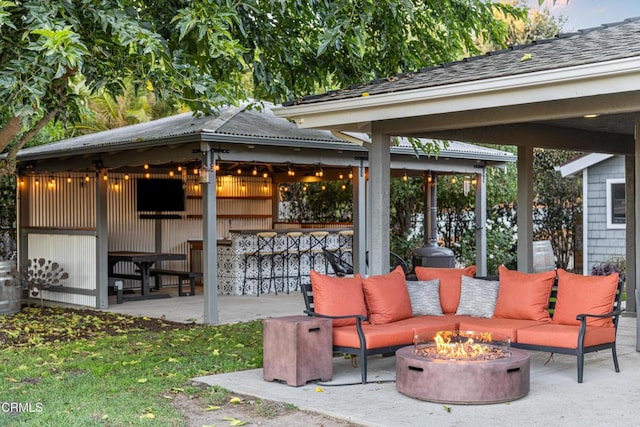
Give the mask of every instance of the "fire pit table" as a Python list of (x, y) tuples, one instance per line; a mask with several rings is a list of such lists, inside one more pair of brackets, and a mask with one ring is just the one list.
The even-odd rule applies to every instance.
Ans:
[(399, 392), (417, 399), (440, 403), (463, 404), (483, 404), (507, 402), (521, 398), (528, 394), (530, 386), (530, 356), (528, 352), (510, 348), (509, 339), (497, 340), (489, 334), (465, 331), (446, 331), (436, 333), (425, 340), (417, 337), (414, 345), (399, 349), (396, 353), (396, 387)]

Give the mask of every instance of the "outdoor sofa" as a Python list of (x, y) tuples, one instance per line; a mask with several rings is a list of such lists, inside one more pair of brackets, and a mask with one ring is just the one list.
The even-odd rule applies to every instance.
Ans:
[(475, 267), (460, 269), (416, 267), (417, 281), (407, 281), (400, 266), (388, 274), (365, 277), (334, 277), (311, 271), (311, 284), (302, 285), (307, 315), (333, 319), (333, 352), (356, 356), (361, 368), (361, 383), (367, 383), (367, 357), (373, 355), (392, 355), (397, 349), (413, 344), (415, 335), (441, 330), (465, 330), (491, 333), (509, 337), (513, 347), (546, 352), (568, 354), (577, 356), (577, 374), (579, 384), (583, 381), (584, 354), (611, 348), (615, 371), (620, 372), (615, 347), (622, 292), (622, 284), (617, 273), (606, 276), (585, 276), (569, 273), (562, 269), (536, 274), (528, 274), (500, 267), (497, 279), (474, 277)]

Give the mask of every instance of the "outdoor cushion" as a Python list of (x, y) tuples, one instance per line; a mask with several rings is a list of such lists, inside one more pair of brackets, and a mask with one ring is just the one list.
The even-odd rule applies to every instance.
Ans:
[[(562, 269), (558, 269), (558, 287), (557, 298), (552, 323), (571, 325), (577, 325), (581, 323), (575, 318), (579, 314), (606, 314), (612, 311), (616, 293), (619, 277), (618, 273), (614, 273), (607, 276), (585, 276), (567, 272)], [(599, 319), (587, 317), (587, 325), (593, 326), (614, 327), (612, 318)]]
[[(310, 275), (314, 298), (314, 311), (320, 314), (336, 316), (347, 315), (362, 315), (366, 317), (367, 313), (362, 285), (362, 277), (356, 274), (354, 277), (346, 278), (341, 278), (324, 275), (312, 270)], [(352, 325), (356, 323), (356, 319), (333, 319), (333, 325), (337, 326)]]
[[(369, 349), (400, 345), (404, 344), (409, 345), (413, 343), (413, 338), (416, 331), (420, 332), (444, 330), (455, 330), (457, 326), (457, 322), (449, 322), (440, 318), (434, 318), (427, 322), (420, 318), (410, 318), (383, 325), (365, 324), (362, 325), (366, 338), (366, 348)], [(333, 345), (355, 348), (360, 346), (358, 337), (355, 326), (333, 327)]]
[(461, 280), (462, 275), (473, 277), (476, 270), (476, 266), (470, 266), (463, 269), (449, 268), (444, 268), (424, 267), (416, 266), (415, 271), (418, 280), (423, 281), (436, 279), (440, 279), (440, 300), (443, 313), (456, 313), (460, 298)]
[(467, 315), (477, 317), (489, 318), (493, 316), (496, 303), (496, 299), (498, 294), (498, 281), (494, 281), (471, 278), (463, 275), (461, 278), (461, 290), (460, 301), (455, 315)]
[(412, 316), (412, 308), (405, 277), (403, 269), (399, 266), (391, 272), (386, 274), (370, 276), (362, 279), (362, 284), (369, 313), (369, 321), (373, 324), (384, 324), (408, 318)]
[[(550, 323), (524, 328), (518, 330), (517, 337), (517, 342), (523, 344), (568, 348), (576, 349), (579, 331), (579, 327), (574, 325), (565, 325)], [(588, 327), (585, 334), (584, 345), (586, 347), (602, 344), (614, 343), (616, 332), (614, 327)]]
[(533, 274), (510, 270), (501, 265), (498, 269), (499, 277), (499, 285), (498, 296), (494, 313), (494, 317), (512, 319), (539, 320), (549, 320), (549, 299), (556, 273), (555, 271), (551, 271)]
[(517, 342), (519, 330), (532, 326), (549, 323), (546, 321), (540, 321), (517, 319), (502, 319), (494, 317), (490, 318), (483, 318), (467, 316), (459, 318), (459, 329), (467, 331), (488, 332), (501, 336), (505, 336), (511, 339), (511, 341)]
[(423, 281), (407, 281), (407, 286), (411, 303), (412, 311), (413, 316), (427, 315), (442, 316), (443, 314), (441, 307), (439, 293), (439, 279), (433, 279), (435, 280)]

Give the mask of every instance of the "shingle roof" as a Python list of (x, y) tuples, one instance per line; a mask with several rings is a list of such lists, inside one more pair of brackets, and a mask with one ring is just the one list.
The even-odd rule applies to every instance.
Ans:
[[(286, 106), (315, 103), (417, 89), (516, 75), (610, 61), (624, 58), (640, 56), (640, 17), (626, 19), (622, 22), (607, 24), (593, 28), (581, 30), (574, 33), (561, 34), (552, 39), (540, 40), (529, 44), (516, 46), (503, 50), (491, 52), (485, 55), (467, 58), (463, 60), (423, 69), (412, 73), (406, 73), (321, 94), (309, 96), (283, 104)], [(525, 55), (531, 59), (522, 60)]]

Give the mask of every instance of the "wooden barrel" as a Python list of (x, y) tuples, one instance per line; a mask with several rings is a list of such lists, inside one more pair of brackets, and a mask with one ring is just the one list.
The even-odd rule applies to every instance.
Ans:
[(15, 271), (15, 263), (12, 261), (0, 261), (0, 315), (14, 314), (21, 310), (22, 289), (18, 280), (14, 277)]

